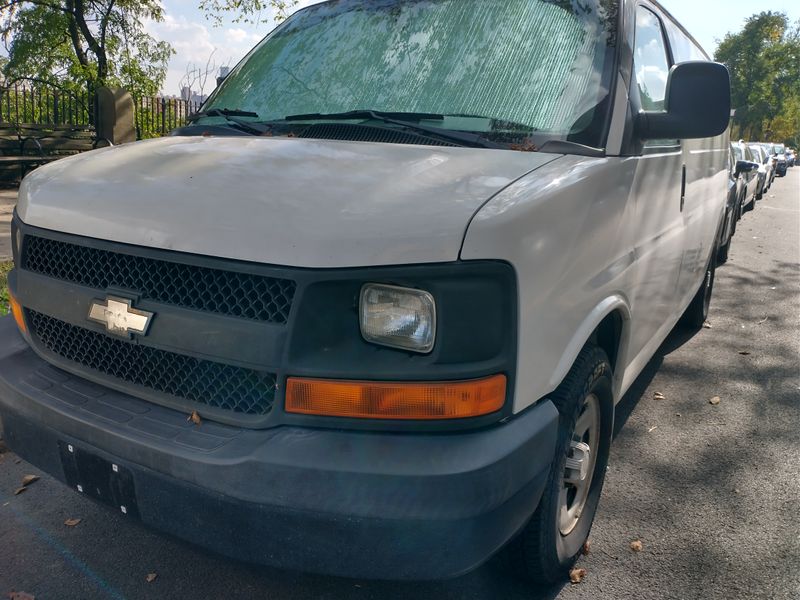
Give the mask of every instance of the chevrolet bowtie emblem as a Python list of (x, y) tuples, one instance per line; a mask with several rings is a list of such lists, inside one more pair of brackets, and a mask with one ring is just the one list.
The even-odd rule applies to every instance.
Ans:
[(127, 338), (132, 334), (146, 335), (154, 313), (133, 309), (131, 300), (109, 296), (105, 301), (95, 300), (91, 303), (88, 319), (95, 322), (105, 325), (107, 331), (112, 334)]

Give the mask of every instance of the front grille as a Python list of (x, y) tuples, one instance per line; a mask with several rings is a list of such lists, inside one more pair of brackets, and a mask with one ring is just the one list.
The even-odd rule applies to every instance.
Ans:
[(27, 314), (30, 331), (35, 341), (43, 348), (67, 361), (93, 370), (126, 383), (188, 401), (245, 415), (263, 416), (270, 412), (275, 397), (276, 379), (274, 374), (237, 367), (191, 357), (132, 343), (70, 324), (34, 311), (28, 310)]
[(282, 324), (287, 322), (297, 284), (290, 280), (173, 262), (135, 255), (114, 252), (31, 235), (26, 237), (22, 263), (23, 269), (58, 279), (102, 290), (114, 287), (136, 291), (144, 299), (197, 310), (260, 321)]

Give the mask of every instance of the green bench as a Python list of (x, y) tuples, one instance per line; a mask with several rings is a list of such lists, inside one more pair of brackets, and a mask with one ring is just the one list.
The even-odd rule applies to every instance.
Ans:
[(20, 179), (31, 169), (54, 160), (96, 148), (111, 145), (107, 140), (96, 139), (94, 130), (87, 127), (60, 125), (21, 124), (13, 126), (0, 126), (0, 166), (18, 166)]

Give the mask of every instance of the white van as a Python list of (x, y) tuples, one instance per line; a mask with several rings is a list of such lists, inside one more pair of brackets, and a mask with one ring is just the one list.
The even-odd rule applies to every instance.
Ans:
[(728, 177), (730, 78), (656, 2), (645, 0), (338, 0), (300, 10), (263, 40), (229, 75), (190, 124), (166, 138), (102, 149), (39, 168), (22, 182), (13, 230), (15, 267), (9, 278), (14, 318), (0, 321), (0, 413), (7, 443), (20, 456), (79, 491), (153, 527), (242, 560), (322, 573), (394, 579), (450, 577), (472, 570), (500, 550), (522, 575), (549, 582), (565, 576), (587, 538), (599, 502), (617, 403), (682, 315), (696, 327), (707, 315), (714, 278), (715, 241), (724, 215)]

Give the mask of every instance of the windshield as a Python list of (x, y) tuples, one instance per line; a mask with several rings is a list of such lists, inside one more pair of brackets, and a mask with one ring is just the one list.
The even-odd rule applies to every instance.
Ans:
[[(360, 110), (416, 115), (413, 121), (438, 128), (482, 133), (489, 139), (507, 140), (510, 133), (534, 136), (537, 143), (550, 139), (574, 141), (596, 147), (602, 147), (610, 76), (613, 65), (618, 0), (341, 0), (312, 6), (295, 14), (266, 38), (232, 71), (203, 107), (205, 111), (222, 108), (256, 112), (260, 121), (276, 121), (291, 115), (331, 114)], [(219, 117), (206, 117), (200, 123), (220, 123)], [(419, 114), (439, 116), (425, 121)]]
[(785, 146), (783, 145), (776, 145), (775, 148), (775, 152), (780, 155), (781, 154), (785, 154)]

